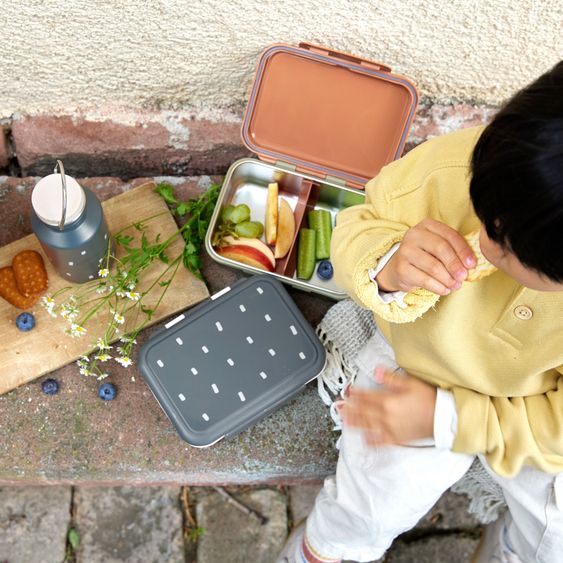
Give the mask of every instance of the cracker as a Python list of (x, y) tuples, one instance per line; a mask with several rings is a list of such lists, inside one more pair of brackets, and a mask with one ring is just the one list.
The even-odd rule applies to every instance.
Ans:
[(12, 261), (12, 266), (19, 292), (26, 297), (42, 293), (48, 288), (48, 277), (43, 260), (40, 254), (33, 250), (24, 250), (16, 255)]
[(474, 253), (477, 260), (476, 266), (468, 271), (468, 276), (466, 280), (471, 282), (479, 280), (493, 273), (497, 268), (490, 263), (484, 256), (481, 251), (479, 241), (479, 230), (476, 230), (465, 237), (467, 241)]
[(20, 293), (16, 281), (15, 275), (12, 267), (8, 266), (9, 267), (0, 268), (0, 296), (14, 306), (21, 309), (27, 309), (33, 306), (39, 299), (40, 295), (37, 294), (27, 297)]

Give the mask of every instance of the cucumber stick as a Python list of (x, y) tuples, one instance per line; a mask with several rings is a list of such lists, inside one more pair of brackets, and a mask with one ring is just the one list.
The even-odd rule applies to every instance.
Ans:
[(330, 243), (332, 231), (332, 220), (330, 212), (326, 210), (313, 210), (308, 213), (308, 217), (309, 227), (316, 232), (316, 240), (315, 255), (317, 260), (327, 259), (330, 258)]
[(316, 261), (315, 256), (316, 232), (311, 229), (302, 228), (299, 232), (298, 250), (297, 269), (297, 278), (309, 280), (312, 276), (315, 268)]

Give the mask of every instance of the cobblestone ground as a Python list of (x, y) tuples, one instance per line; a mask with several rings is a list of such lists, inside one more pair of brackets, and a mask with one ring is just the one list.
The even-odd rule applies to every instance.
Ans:
[[(138, 563), (273, 563), (292, 525), (307, 516), (320, 485), (303, 485), (290, 487), (229, 487), (222, 489), (206, 487), (79, 487), (24, 487), (0, 488), (0, 563), (111, 563), (115, 562)], [(481, 532), (480, 524), (467, 513), (467, 502), (465, 497), (447, 493), (414, 529), (397, 539), (381, 563), (467, 563), (477, 546)]]

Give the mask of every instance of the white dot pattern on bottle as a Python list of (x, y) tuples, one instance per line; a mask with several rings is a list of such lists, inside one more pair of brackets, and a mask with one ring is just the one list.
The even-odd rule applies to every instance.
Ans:
[(74, 263), (73, 261), (69, 261), (68, 264), (68, 265), (72, 267), (73, 265), (74, 267)]
[(271, 320), (271, 316), (269, 314), (265, 314), (264, 317), (267, 322), (270, 322)]
[(231, 367), (234, 366), (234, 362), (230, 357), (229, 359), (228, 357), (227, 362)]
[(240, 304), (239, 307), (240, 311), (242, 312), (246, 312), (246, 306), (245, 308), (244, 304)]
[(185, 401), (186, 399), (185, 395), (181, 393), (179, 394), (178, 395), (178, 396), (181, 401)]
[(82, 250), (84, 251), (81, 251), (81, 255), (83, 256), (86, 255), (87, 251), (86, 253), (86, 250)]
[(269, 353), (272, 357), (276, 355), (276, 353), (274, 349), (270, 348), (268, 351)]
[(202, 351), (206, 354), (209, 353), (209, 348), (208, 350), (207, 346), (203, 345), (202, 347)]
[(251, 344), (255, 341), (251, 338), (253, 337), (247, 336), (246, 339), (249, 344)]
[(198, 375), (198, 370), (194, 367), (191, 368), (191, 373), (194, 375)]
[(219, 391), (218, 387), (214, 382), (211, 386), (213, 391), (215, 394), (219, 393)]
[(183, 346), (183, 340), (179, 337), (178, 337), (174, 340), (176, 340), (177, 344), (181, 346), (182, 344)]
[(93, 275), (89, 275), (88, 277), (90, 280), (94, 278), (94, 276)]
[(71, 273), (67, 272), (66, 275), (70, 277), (71, 277)]

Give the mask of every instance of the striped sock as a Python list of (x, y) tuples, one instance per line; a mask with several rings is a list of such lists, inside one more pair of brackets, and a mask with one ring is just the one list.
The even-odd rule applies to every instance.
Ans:
[(297, 545), (296, 562), (299, 563), (338, 563), (342, 560), (338, 559), (329, 558), (321, 555), (316, 551), (312, 548), (307, 540), (306, 535), (304, 534), (301, 542)]

